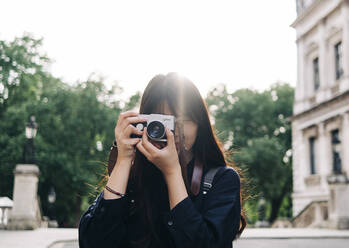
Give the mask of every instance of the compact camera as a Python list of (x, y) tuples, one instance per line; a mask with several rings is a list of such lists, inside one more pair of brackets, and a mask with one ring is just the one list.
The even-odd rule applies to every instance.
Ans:
[[(147, 114), (141, 114), (138, 116), (148, 120), (145, 122), (134, 123), (131, 125), (134, 125), (138, 130), (143, 131), (144, 127), (147, 127), (147, 135), (152, 141), (166, 142), (167, 140), (165, 128), (169, 128), (174, 134), (175, 128), (175, 117), (171, 115), (153, 114), (145, 115)], [(132, 133), (131, 138), (139, 137), (138, 138), (142, 137), (140, 135), (133, 134)]]

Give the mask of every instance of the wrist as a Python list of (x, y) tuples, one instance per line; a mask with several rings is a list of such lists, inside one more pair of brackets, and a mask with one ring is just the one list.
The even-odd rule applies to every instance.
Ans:
[(128, 158), (118, 157), (117, 162), (116, 160), (116, 165), (121, 166), (126, 166), (131, 167), (132, 165), (133, 158), (132, 160), (132, 158)]
[(182, 174), (180, 165), (178, 163), (177, 169), (171, 170), (173, 171), (168, 172), (165, 174), (164, 175), (165, 179), (168, 181), (173, 179), (177, 179), (182, 177)]

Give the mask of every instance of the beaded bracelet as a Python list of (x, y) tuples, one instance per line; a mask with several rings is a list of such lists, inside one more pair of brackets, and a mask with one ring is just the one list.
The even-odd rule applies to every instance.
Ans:
[(116, 191), (115, 191), (108, 186), (106, 185), (105, 187), (108, 191), (122, 197), (126, 196), (124, 195), (126, 194), (122, 194)]

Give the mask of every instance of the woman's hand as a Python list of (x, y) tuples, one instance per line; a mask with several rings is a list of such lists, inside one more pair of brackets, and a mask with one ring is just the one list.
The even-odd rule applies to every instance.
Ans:
[(173, 175), (181, 172), (181, 168), (179, 162), (178, 155), (175, 144), (174, 135), (167, 127), (166, 129), (167, 145), (161, 149), (159, 149), (150, 142), (146, 134), (146, 128), (144, 128), (142, 139), (136, 146), (141, 153), (152, 163), (159, 168), (165, 177)]
[(138, 130), (137, 128), (132, 125), (132, 123), (143, 122), (147, 120), (138, 116), (138, 113), (130, 111), (120, 114), (114, 131), (118, 149), (118, 156), (117, 160), (121, 160), (131, 162), (134, 160), (135, 152), (135, 145), (142, 139), (138, 138), (130, 138), (131, 134), (143, 135), (143, 131)]

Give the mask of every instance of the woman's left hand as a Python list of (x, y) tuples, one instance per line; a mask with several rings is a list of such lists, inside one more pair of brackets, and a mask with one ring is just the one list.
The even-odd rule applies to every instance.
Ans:
[(144, 127), (142, 139), (136, 146), (141, 153), (152, 163), (160, 169), (165, 177), (173, 175), (177, 173), (181, 173), (181, 167), (180, 167), (178, 155), (175, 144), (174, 135), (167, 127), (166, 129), (167, 145), (161, 149), (159, 149), (151, 143), (148, 139), (146, 129)]

